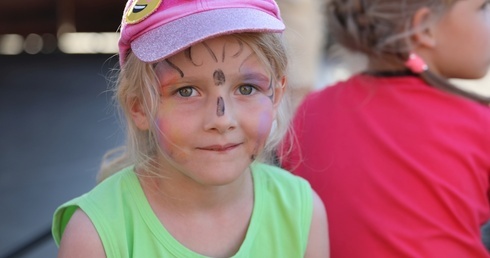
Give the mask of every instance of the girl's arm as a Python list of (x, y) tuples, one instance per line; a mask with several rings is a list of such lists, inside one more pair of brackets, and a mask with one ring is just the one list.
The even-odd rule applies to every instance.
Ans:
[(309, 236), (308, 243), (305, 256), (307, 258), (324, 258), (329, 257), (330, 250), (329, 245), (328, 226), (326, 212), (325, 208), (323, 203), (315, 191), (313, 191), (313, 212), (312, 219)]
[(82, 210), (78, 209), (73, 215), (67, 225), (61, 239), (60, 246), (58, 254), (58, 258), (68, 257), (73, 258), (81, 257), (85, 258), (87, 257), (96, 258), (106, 258), (104, 249), (101, 241), (95, 228), (87, 215)]

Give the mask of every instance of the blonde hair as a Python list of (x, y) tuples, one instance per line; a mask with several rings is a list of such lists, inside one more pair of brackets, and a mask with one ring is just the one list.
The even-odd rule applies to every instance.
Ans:
[[(397, 67), (403, 67), (413, 46), (411, 45), (410, 38), (414, 33), (423, 29), (450, 9), (457, 0), (330, 0), (327, 11), (329, 30), (335, 40), (347, 49), (365, 54), (368, 58), (386, 62)], [(447, 80), (427, 70), (419, 75), (430, 85), (451, 93), (463, 96), (481, 103), (488, 104), (490, 99), (457, 88)], [(430, 8), (433, 17), (417, 28), (411, 26), (412, 19), (416, 12), (423, 7)]]
[[(130, 116), (130, 109), (135, 102), (139, 102), (147, 115), (151, 118), (155, 116), (159, 99), (159, 81), (155, 69), (156, 64), (144, 63), (130, 52), (125, 63), (121, 69), (114, 90), (114, 96), (121, 109), (121, 114), (125, 121), (126, 133), (126, 145), (108, 152), (104, 157), (97, 179), (100, 182), (114, 173), (127, 166), (134, 165), (145, 171), (155, 174), (156, 154), (160, 152), (172, 164), (178, 166), (159, 147), (156, 136), (159, 130), (152, 122), (149, 130), (145, 131), (139, 130), (133, 122)], [(288, 60), (285, 46), (281, 35), (272, 33), (240, 33), (231, 35), (246, 44), (255, 52), (275, 81), (275, 87), (281, 87), (280, 81), (286, 73)], [(291, 111), (291, 106), (288, 94), (284, 94), (283, 100), (280, 102), (273, 130), (270, 135), (261, 154), (255, 158), (259, 161), (272, 163), (276, 147), (288, 129)]]

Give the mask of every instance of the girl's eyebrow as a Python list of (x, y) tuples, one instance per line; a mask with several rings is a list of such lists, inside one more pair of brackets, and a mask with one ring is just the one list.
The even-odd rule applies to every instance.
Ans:
[(254, 80), (258, 81), (269, 82), (270, 80), (269, 76), (266, 75), (262, 73), (258, 72), (248, 72), (250, 73), (246, 73), (242, 74), (242, 79), (245, 80)]

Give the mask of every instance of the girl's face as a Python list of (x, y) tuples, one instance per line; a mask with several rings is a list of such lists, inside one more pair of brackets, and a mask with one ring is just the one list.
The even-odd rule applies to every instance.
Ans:
[(453, 7), (435, 24), (434, 34), (436, 41), (434, 49), (435, 53), (431, 70), (447, 78), (475, 79), (483, 77), (488, 70), (490, 63), (490, 0), (460, 0), (455, 2)]
[(202, 185), (224, 185), (239, 178), (262, 149), (270, 131), (283, 90), (271, 76), (252, 49), (244, 43), (231, 36), (223, 36), (199, 43), (163, 61), (155, 67), (160, 80), (160, 101), (155, 124), (159, 129), (159, 146), (183, 169), (176, 173)]

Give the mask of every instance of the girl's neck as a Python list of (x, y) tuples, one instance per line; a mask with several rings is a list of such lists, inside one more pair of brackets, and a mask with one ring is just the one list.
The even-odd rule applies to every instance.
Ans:
[(239, 178), (227, 185), (213, 186), (199, 184), (188, 177), (179, 172), (171, 172), (172, 169), (166, 169), (163, 176), (149, 175), (143, 171), (140, 177), (141, 186), (152, 206), (160, 206), (170, 208), (175, 211), (185, 212), (202, 211), (220, 209), (237, 203), (242, 200), (253, 199), (253, 181), (250, 169), (247, 169)]
[(203, 255), (214, 257), (231, 257), (237, 252), (245, 239), (252, 215), (254, 204), (254, 193), (253, 180), (250, 170), (246, 170), (240, 178), (228, 185), (220, 186), (200, 186), (178, 178), (147, 177), (140, 176), (140, 182), (155, 215), (170, 234), (187, 248)]
[(371, 74), (375, 74), (379, 72), (394, 73), (402, 72), (407, 70), (402, 61), (400, 57), (392, 55), (382, 55), (384, 56), (376, 57), (371, 57), (369, 58), (368, 67), (366, 71), (367, 73)]

